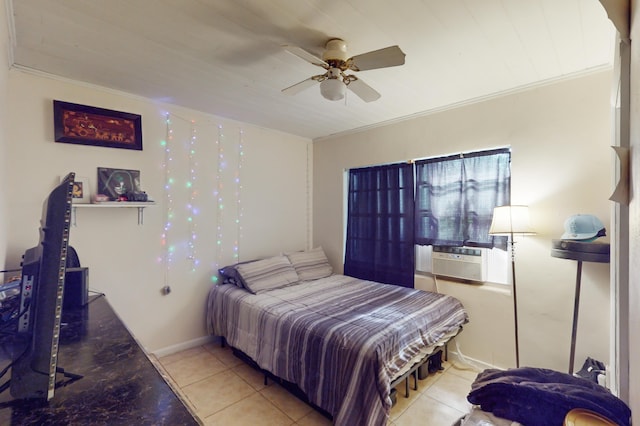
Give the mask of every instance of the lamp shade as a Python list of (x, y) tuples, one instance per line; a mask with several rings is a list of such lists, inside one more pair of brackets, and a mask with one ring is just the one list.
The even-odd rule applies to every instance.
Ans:
[(335, 101), (343, 99), (345, 94), (346, 85), (340, 80), (336, 78), (327, 78), (320, 83), (320, 90), (323, 97), (329, 100)]
[(529, 235), (534, 235), (535, 233), (530, 225), (528, 206), (516, 205), (509, 206), (494, 207), (492, 221), (489, 232), (490, 235), (510, 235), (514, 234)]

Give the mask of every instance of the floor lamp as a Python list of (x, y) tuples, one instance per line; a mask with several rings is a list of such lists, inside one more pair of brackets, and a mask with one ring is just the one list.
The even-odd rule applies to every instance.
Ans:
[(518, 319), (517, 308), (516, 278), (515, 263), (515, 259), (514, 234), (523, 235), (532, 235), (536, 233), (530, 227), (528, 206), (516, 205), (510, 206), (502, 206), (494, 208), (491, 226), (489, 231), (489, 235), (497, 235), (508, 236), (511, 250), (512, 289), (514, 313), (515, 339), (516, 361), (516, 367), (520, 367), (519, 358)]

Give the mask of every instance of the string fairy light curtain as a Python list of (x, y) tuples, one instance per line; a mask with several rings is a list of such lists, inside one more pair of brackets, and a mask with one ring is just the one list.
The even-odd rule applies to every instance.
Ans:
[(354, 169), (349, 170), (348, 214), (344, 274), (363, 279), (409, 287), (414, 287), (415, 252), (414, 247), (414, 207), (413, 203), (414, 181), (412, 165), (407, 163)]
[(466, 246), (507, 249), (507, 237), (488, 235), (494, 207), (510, 204), (510, 150), (506, 148), (416, 161), (415, 165), (416, 173), (415, 217), (416, 245)]

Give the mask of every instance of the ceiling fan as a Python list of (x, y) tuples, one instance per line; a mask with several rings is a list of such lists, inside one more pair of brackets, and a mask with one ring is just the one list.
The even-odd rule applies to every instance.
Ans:
[(335, 101), (344, 98), (346, 87), (367, 103), (379, 99), (381, 95), (374, 89), (354, 75), (344, 73), (349, 70), (355, 72), (401, 65), (405, 64), (405, 53), (396, 45), (350, 57), (347, 51), (346, 41), (334, 37), (327, 42), (321, 59), (299, 47), (288, 45), (283, 46), (287, 51), (317, 66), (324, 68), (326, 72), (309, 78), (282, 90), (285, 94), (294, 95), (314, 85), (319, 82), (322, 96), (327, 99)]

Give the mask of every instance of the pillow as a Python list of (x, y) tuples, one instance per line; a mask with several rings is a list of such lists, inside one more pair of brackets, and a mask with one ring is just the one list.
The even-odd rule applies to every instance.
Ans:
[(297, 273), (300, 280), (313, 280), (329, 276), (333, 273), (332, 266), (330, 265), (322, 247), (318, 247), (311, 250), (298, 252), (287, 254), (289, 260)]
[(232, 278), (225, 278), (223, 277), (221, 284), (222, 285), (232, 285), (237, 286), (236, 280)]
[(237, 286), (242, 287), (242, 283), (241, 282), (238, 274), (236, 268), (237, 265), (230, 265), (219, 269), (218, 271), (222, 279), (222, 284), (232, 284)]
[(298, 275), (286, 256), (276, 256), (270, 258), (237, 265), (236, 269), (240, 276), (246, 289), (255, 294), (269, 290), (283, 287), (299, 281)]
[(259, 259), (255, 259), (251, 260), (242, 262), (222, 267), (218, 271), (223, 279), (223, 284), (233, 284), (243, 289), (244, 285), (242, 278), (237, 270), (237, 265), (253, 262)]

